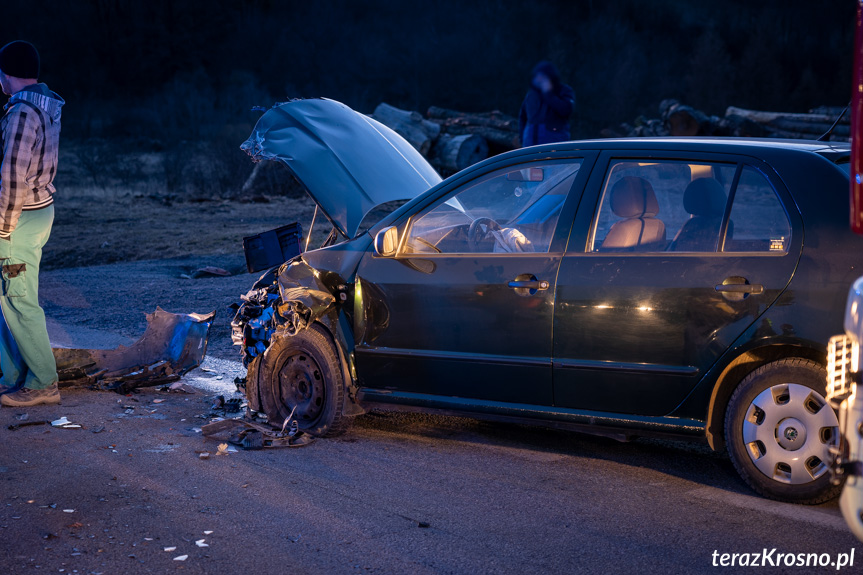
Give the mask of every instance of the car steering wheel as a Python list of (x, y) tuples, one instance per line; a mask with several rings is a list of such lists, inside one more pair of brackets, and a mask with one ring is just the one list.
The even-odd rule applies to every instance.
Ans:
[(468, 230), (468, 243), (472, 251), (479, 251), (480, 243), (484, 241), (491, 231), (499, 231), (503, 228), (494, 220), (487, 217), (480, 217), (472, 222)]

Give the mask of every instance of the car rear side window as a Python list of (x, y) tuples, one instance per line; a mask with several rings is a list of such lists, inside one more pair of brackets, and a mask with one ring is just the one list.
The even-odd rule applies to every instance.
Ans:
[(724, 252), (748, 252), (787, 253), (791, 238), (791, 225), (787, 214), (775, 190), (763, 173), (751, 166), (744, 166), (734, 196), (723, 249)]
[(611, 162), (594, 228), (589, 251), (600, 252), (661, 252), (690, 253), (717, 252), (722, 222), (737, 165), (684, 161), (639, 161), (627, 160)]

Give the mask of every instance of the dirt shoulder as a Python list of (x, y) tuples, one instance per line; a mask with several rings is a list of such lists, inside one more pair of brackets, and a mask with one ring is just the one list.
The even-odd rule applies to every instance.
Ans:
[(242, 238), (296, 221), (301, 222), (306, 232), (315, 206), (309, 199), (275, 198), (259, 198), (260, 204), (226, 200), (176, 202), (158, 198), (138, 197), (118, 191), (116, 195), (96, 196), (71, 196), (60, 190), (55, 199), (55, 222), (51, 238), (44, 251), (43, 269), (78, 267), (114, 263), (196, 256), (212, 256), (216, 262), (222, 255), (241, 256), (237, 265), (242, 266)]
[[(49, 321), (116, 334), (130, 338), (140, 337), (146, 327), (146, 314), (155, 310), (157, 306), (174, 313), (203, 313), (217, 310), (216, 320), (210, 330), (209, 355), (225, 359), (239, 359), (238, 351), (232, 347), (230, 336), (231, 313), (226, 309), (251, 287), (257, 276), (244, 273), (243, 257), (239, 254), (191, 257), (112, 264), (82, 268), (68, 268), (45, 271), (41, 274), (40, 298)], [(236, 272), (233, 276), (190, 279), (181, 277), (205, 265), (218, 266)]]

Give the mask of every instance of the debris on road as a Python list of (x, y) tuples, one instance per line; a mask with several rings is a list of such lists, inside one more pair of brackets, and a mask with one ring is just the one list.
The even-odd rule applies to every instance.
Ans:
[(23, 427), (47, 425), (51, 423), (47, 420), (37, 420), (33, 421), (25, 421), (21, 423), (13, 424), (8, 426), (9, 431), (15, 431)]
[(157, 308), (155, 312), (147, 316), (148, 326), (142, 337), (129, 347), (121, 346), (113, 350), (55, 348), (54, 352), (61, 386), (84, 385), (125, 393), (139, 387), (145, 387), (177, 381), (185, 374), (201, 364), (206, 354), (209, 329), (215, 316), (215, 312), (208, 314), (173, 314)]
[(224, 269), (212, 266), (206, 266), (196, 270), (192, 275), (192, 279), (196, 279), (208, 277), (228, 277), (232, 275), (230, 272)]
[(188, 555), (181, 555), (173, 558), (174, 561), (185, 561), (188, 557)]
[(66, 416), (64, 416), (56, 420), (50, 422), (52, 426), (67, 429), (77, 429), (82, 427), (81, 425), (72, 423), (68, 420)]
[(162, 391), (173, 392), (179, 392), (189, 394), (193, 394), (197, 393), (196, 389), (193, 387), (180, 381), (178, 381), (173, 383), (169, 386), (162, 388)]
[(295, 429), (285, 432), (258, 423), (237, 419), (227, 419), (212, 423), (202, 427), (202, 433), (207, 437), (232, 444), (241, 447), (246, 450), (253, 450), (265, 448), (288, 447), (302, 447), (313, 442), (314, 438)]
[(205, 539), (201, 539), (195, 541), (196, 546), (201, 548), (208, 547), (209, 547), (209, 544), (205, 543), (206, 540)]

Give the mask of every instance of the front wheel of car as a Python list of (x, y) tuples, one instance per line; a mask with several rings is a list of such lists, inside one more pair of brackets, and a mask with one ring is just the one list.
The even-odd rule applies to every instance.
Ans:
[(812, 361), (801, 359), (786, 359), (764, 365), (747, 376), (732, 394), (725, 416), (725, 434), (728, 451), (734, 465), (744, 480), (757, 492), (772, 499), (805, 504), (817, 504), (836, 497), (842, 486), (832, 486), (829, 469), (831, 458), (830, 449), (838, 444), (840, 438), (836, 413), (825, 400), (826, 372), (822, 366)]
[(300, 430), (319, 437), (337, 435), (345, 431), (351, 419), (344, 415), (345, 382), (337, 350), (331, 340), (322, 327), (314, 324), (292, 336), (280, 332), (276, 333), (257, 367), (257, 381), (256, 390), (262, 410), (267, 416), (270, 423), (280, 426), (293, 411)]

